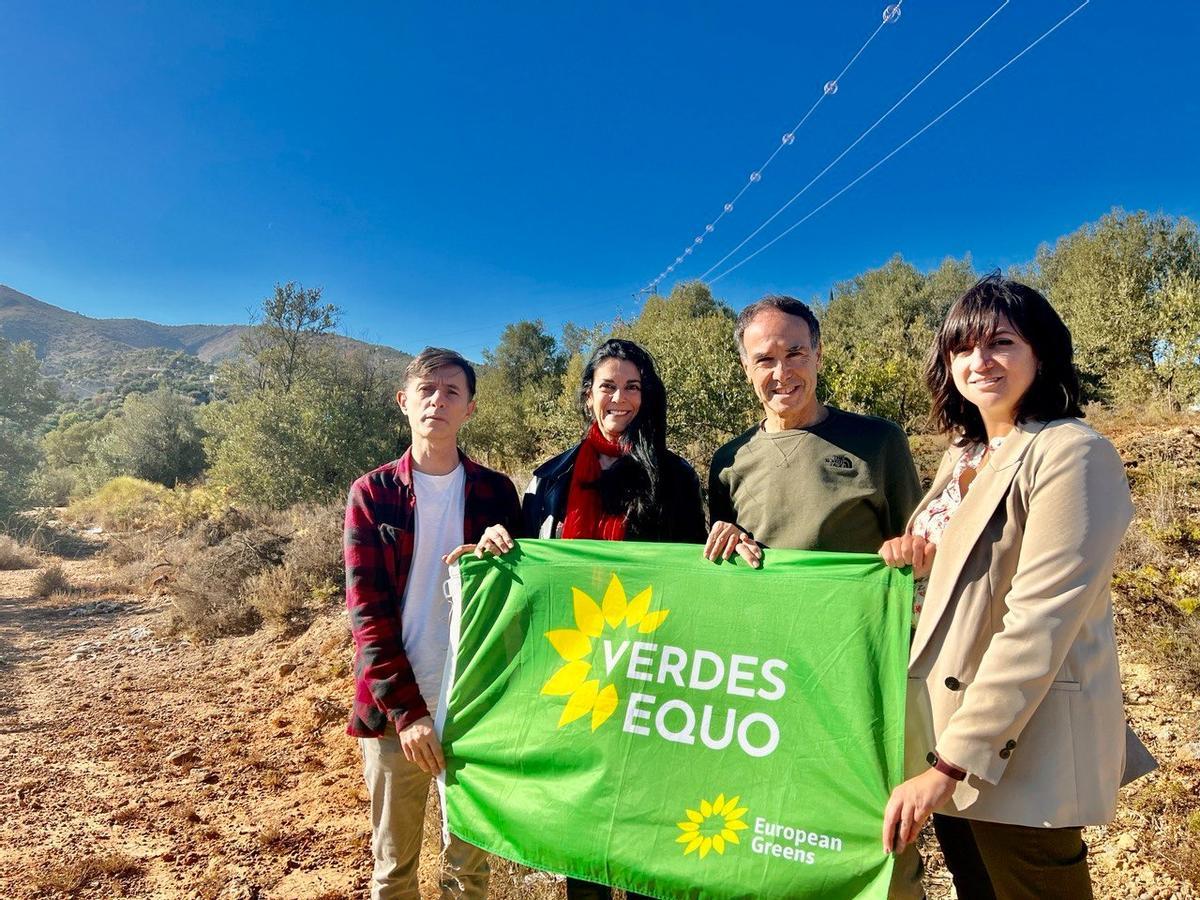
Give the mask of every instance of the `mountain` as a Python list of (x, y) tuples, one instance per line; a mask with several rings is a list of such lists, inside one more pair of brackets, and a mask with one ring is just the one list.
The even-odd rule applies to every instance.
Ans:
[[(163, 325), (139, 319), (96, 319), (43, 302), (0, 283), (0, 335), (13, 342), (32, 341), (45, 372), (59, 381), (65, 393), (86, 398), (109, 394), (121, 397), (133, 390), (152, 389), (155, 381), (166, 379), (172, 386), (206, 400), (204, 387), (219, 362), (238, 356), (242, 337), (251, 327), (247, 325)], [(395, 349), (338, 336), (336, 340), (349, 348), (366, 349), (389, 361), (406, 362), (411, 356)]]
[(82, 351), (119, 352), (137, 349), (159, 348), (180, 351), (211, 363), (236, 355), (241, 335), (249, 327), (244, 325), (162, 325), (138, 319), (96, 319), (66, 310), (38, 300), (0, 284), (0, 334), (14, 342), (31, 341), (35, 346), (38, 356), (48, 362), (64, 355), (73, 355)]

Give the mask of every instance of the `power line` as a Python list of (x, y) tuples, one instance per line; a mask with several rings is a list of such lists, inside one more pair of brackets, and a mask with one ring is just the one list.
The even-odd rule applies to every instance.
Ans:
[[(708, 284), (714, 284), (772, 246), (851, 189), (952, 112), (1031, 50), (1047, 38), (1089, 4), (1092, 0), (1084, 0), (1080, 4), (1041, 35), (928, 123), (858, 176), (777, 236), (710, 280)], [(1002, 4), (891, 108), (803, 189), (736, 248), (724, 257), (721, 262), (750, 240), (775, 218), (879, 124), (999, 13), (1010, 1), (1005, 0)], [(481, 325), (443, 335), (443, 338), (463, 336), (503, 328), (507, 322), (488, 325)], [(589, 303), (558, 310), (558, 313), (597, 309), (597, 304)], [(701, 277), (706, 277), (716, 265)]]
[(730, 274), (769, 248), (856, 185), (935, 125), (1036, 46), (1052, 34), (1089, 4), (1092, 0), (1085, 0), (1049, 29), (941, 113), (838, 191), (768, 242), (710, 280), (708, 284), (713, 284)]
[(882, 123), (1000, 13), (1011, 0), (1004, 0), (1001, 4), (967, 36), (917, 82), (897, 101), (793, 196), (737, 245), (699, 276), (702, 281), (766, 228), (773, 221), (786, 210)]
[(638, 292), (640, 294), (652, 291), (703, 243), (706, 236), (713, 233), (720, 221), (734, 210), (736, 204), (751, 186), (761, 181), (762, 174), (784, 148), (793, 144), (797, 133), (826, 98), (836, 93), (841, 80), (884, 27), (900, 18), (903, 0), (898, 1), (884, 8), (881, 22), (845, 65), (836, 77), (826, 82), (819, 97), (797, 123), (783, 135), (780, 142), (764, 163), (752, 171), (748, 179), (734, 197), (723, 205), (721, 212), (689, 243), (675, 260)]

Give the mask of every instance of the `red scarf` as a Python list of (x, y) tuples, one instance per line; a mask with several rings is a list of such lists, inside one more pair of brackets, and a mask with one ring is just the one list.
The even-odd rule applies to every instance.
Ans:
[(621, 541), (625, 536), (626, 521), (624, 516), (604, 512), (599, 490), (596, 484), (602, 473), (600, 456), (620, 457), (629, 452), (617, 442), (607, 440), (600, 431), (597, 424), (593, 421), (577, 453), (568, 494), (566, 512), (562, 533), (563, 538), (595, 539)]

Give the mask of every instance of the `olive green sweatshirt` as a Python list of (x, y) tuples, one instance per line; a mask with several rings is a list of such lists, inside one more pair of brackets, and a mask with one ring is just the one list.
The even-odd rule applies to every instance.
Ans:
[(713, 457), (709, 480), (711, 521), (733, 521), (764, 546), (777, 548), (874, 553), (886, 539), (902, 534), (908, 519), (923, 494), (905, 433), (895, 424), (885, 419), (849, 413), (829, 406), (827, 418), (812, 427), (767, 434), (760, 424), (720, 448)]

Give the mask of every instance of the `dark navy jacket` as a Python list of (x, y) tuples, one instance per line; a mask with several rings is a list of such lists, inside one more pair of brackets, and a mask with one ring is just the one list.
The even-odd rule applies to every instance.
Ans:
[[(686, 460), (668, 451), (663, 461), (663, 514), (660, 523), (631, 525), (625, 538), (637, 541), (687, 543), (704, 543), (707, 535), (699, 482), (696, 473)], [(522, 501), (525, 536), (537, 538), (560, 538), (574, 465), (580, 444), (543, 463), (535, 470)]]

